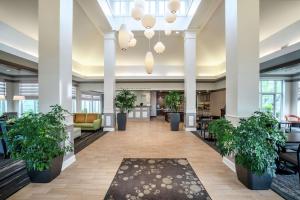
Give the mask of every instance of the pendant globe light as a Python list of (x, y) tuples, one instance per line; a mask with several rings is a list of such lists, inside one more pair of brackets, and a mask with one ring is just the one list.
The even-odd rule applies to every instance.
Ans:
[(170, 36), (172, 33), (172, 31), (170, 30), (166, 30), (164, 31), (166, 36)]
[(176, 13), (180, 8), (180, 0), (169, 0), (168, 7), (171, 13)]
[(153, 55), (151, 51), (149, 51), (146, 53), (145, 60), (145, 65), (147, 74), (152, 74), (153, 71), (154, 61)]
[(158, 41), (154, 47), (154, 49), (157, 54), (161, 54), (165, 51), (165, 47), (163, 43), (160, 41), (159, 42)]
[(151, 15), (147, 14), (148, 15), (144, 15), (143, 19), (142, 17), (142, 22), (143, 26), (147, 29), (149, 29), (153, 28), (154, 24), (155, 26), (156, 21), (155, 17)]
[(120, 27), (118, 34), (118, 39), (119, 45), (122, 51), (123, 51), (127, 50), (129, 46), (130, 36), (130, 35), (125, 24), (122, 24)]
[(138, 41), (134, 38), (132, 38), (129, 42), (129, 47), (135, 47), (137, 42)]
[(143, 18), (144, 12), (143, 14), (143, 9), (141, 7), (137, 7), (137, 6), (133, 8), (131, 12), (131, 16), (136, 20), (139, 21)]
[(147, 74), (152, 74), (154, 63), (154, 58), (152, 53), (150, 49), (150, 39), (149, 41), (149, 50), (146, 54), (145, 59), (145, 67)]
[(152, 29), (146, 29), (144, 32), (145, 37), (148, 39), (154, 38), (152, 37), (155, 35), (155, 31)]
[(169, 13), (165, 18), (166, 22), (170, 23), (174, 23), (175, 22), (177, 17), (175, 13)]
[(162, 54), (165, 50), (165, 46), (160, 40), (160, 31), (159, 33), (159, 41), (155, 44), (154, 49), (157, 54)]

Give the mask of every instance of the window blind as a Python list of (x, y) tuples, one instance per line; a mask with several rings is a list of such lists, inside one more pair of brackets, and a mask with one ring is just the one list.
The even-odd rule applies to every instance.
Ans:
[(6, 96), (6, 83), (4, 82), (0, 82), (0, 95), (2, 95)]
[(76, 98), (76, 87), (74, 85), (72, 88), (72, 97), (73, 99)]
[(39, 93), (39, 88), (38, 83), (20, 83), (19, 88), (19, 93), (21, 96), (25, 96), (30, 97), (28, 96), (34, 97), (38, 97)]

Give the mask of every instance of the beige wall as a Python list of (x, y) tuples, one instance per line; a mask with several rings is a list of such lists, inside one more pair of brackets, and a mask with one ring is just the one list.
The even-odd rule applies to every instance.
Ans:
[(210, 96), (210, 111), (212, 115), (219, 116), (221, 115), (220, 109), (223, 108), (224, 108), (226, 101), (226, 91), (224, 90), (219, 90), (221, 91), (216, 91), (211, 93)]

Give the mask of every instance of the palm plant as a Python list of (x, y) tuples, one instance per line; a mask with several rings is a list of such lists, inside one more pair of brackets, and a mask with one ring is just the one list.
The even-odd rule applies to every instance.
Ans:
[(182, 101), (182, 96), (179, 92), (175, 91), (171, 91), (166, 95), (165, 99), (165, 103), (166, 105), (170, 110), (172, 112), (178, 112), (179, 110), (180, 105)]
[(120, 112), (123, 113), (129, 112), (133, 109), (137, 98), (135, 94), (131, 91), (123, 89), (116, 95), (115, 100), (115, 106), (120, 109)]

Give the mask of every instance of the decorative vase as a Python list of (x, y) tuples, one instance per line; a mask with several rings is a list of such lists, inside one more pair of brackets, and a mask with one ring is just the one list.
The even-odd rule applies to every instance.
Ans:
[(117, 114), (117, 118), (118, 130), (121, 131), (125, 131), (126, 129), (127, 118), (127, 114), (125, 113), (119, 113)]
[(179, 130), (180, 118), (180, 113), (169, 113), (169, 120), (170, 118), (169, 122), (170, 120), (171, 131), (177, 131)]
[(28, 172), (31, 182), (36, 183), (48, 183), (50, 182), (58, 176), (61, 172), (63, 160), (63, 155), (55, 158), (51, 161), (50, 168), (46, 170), (41, 171), (33, 170), (29, 170)]
[(270, 189), (273, 177), (272, 179), (272, 176), (270, 174), (266, 173), (260, 176), (252, 172), (240, 165), (236, 164), (236, 170), (237, 176), (240, 182), (244, 185), (249, 189), (254, 190), (266, 190)]

